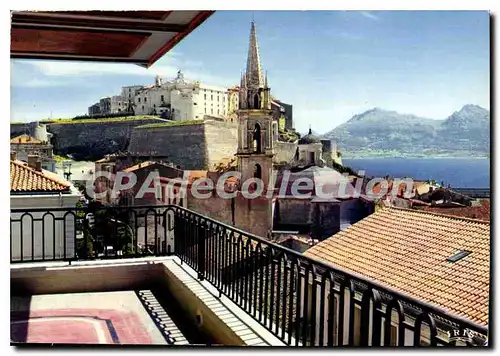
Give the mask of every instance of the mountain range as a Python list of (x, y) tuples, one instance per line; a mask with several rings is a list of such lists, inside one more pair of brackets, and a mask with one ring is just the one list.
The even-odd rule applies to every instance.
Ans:
[(329, 139), (335, 139), (344, 157), (361, 157), (384, 156), (398, 157), (405, 156), (426, 157), (447, 156), (452, 157), (489, 156), (490, 148), (490, 112), (479, 106), (469, 104), (442, 120), (432, 119), (375, 108), (354, 116), (350, 120), (319, 137)]

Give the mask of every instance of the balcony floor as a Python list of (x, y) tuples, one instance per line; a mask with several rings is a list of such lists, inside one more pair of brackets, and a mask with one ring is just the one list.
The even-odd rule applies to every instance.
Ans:
[(189, 343), (170, 317), (156, 300), (153, 294), (147, 291), (129, 291), (90, 293), (39, 295), (28, 297), (20, 297), (12, 296), (11, 301), (11, 338), (13, 342), (45, 343), (100, 344), (132, 344), (185, 345)]

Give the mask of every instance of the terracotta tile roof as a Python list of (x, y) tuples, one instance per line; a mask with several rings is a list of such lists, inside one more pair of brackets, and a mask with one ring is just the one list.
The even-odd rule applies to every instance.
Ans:
[[(396, 196), (404, 197), (408, 197), (406, 195), (407, 193), (409, 198), (410, 197), (414, 197), (414, 193), (413, 188), (415, 188), (415, 186), (413, 183), (412, 187), (412, 191), (408, 191), (408, 194), (407, 192), (408, 189), (406, 183), (402, 182), (400, 182), (398, 187), (394, 187), (394, 181), (390, 180), (388, 183), (386, 195), (390, 195), (395, 193)], [(373, 194), (377, 194), (378, 196), (382, 190), (382, 186), (380, 183), (376, 183), (372, 188), (372, 190)]]
[[(487, 325), (490, 263), (490, 222), (445, 216), (421, 211), (395, 208), (384, 208), (309, 249), (303, 254), (352, 271), (414, 297), (436, 305), (480, 324)], [(460, 250), (472, 251), (469, 255), (455, 262), (450, 262), (446, 260)]]
[(147, 162), (142, 162), (138, 164), (134, 165), (122, 170), (124, 172), (131, 172), (135, 171), (139, 169), (142, 169), (157, 163), (158, 162), (149, 161), (145, 161)]
[(487, 221), (490, 221), (491, 216), (490, 205), (490, 200), (485, 200), (478, 206), (456, 207), (447, 208), (436, 206), (430, 206), (424, 207), (424, 210), (427, 211), (441, 214), (446, 215), (476, 219)]
[(100, 159), (94, 162), (97, 163), (103, 163), (110, 162), (110, 158), (108, 157), (103, 157), (105, 158)]
[(206, 178), (208, 173), (208, 171), (204, 170), (192, 170), (190, 171), (186, 171), (189, 173), (188, 184), (190, 184), (194, 181), (201, 178)]
[(42, 141), (39, 140), (35, 138), (25, 134), (24, 134), (11, 139), (10, 142), (12, 144), (42, 144)]
[(148, 167), (155, 165), (160, 165), (165, 166), (179, 170), (164, 163), (159, 162), (155, 161), (146, 161), (123, 169), (120, 171), (127, 172), (131, 172)]
[(11, 192), (56, 192), (67, 191), (71, 187), (69, 183), (60, 178), (56, 174), (51, 174), (45, 171), (39, 172), (29, 167), (26, 163), (19, 161), (14, 161), (10, 160), (10, 188)]

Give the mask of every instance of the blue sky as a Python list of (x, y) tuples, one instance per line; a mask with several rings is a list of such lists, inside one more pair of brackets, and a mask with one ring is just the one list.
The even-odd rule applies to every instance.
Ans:
[(122, 85), (152, 84), (156, 73), (168, 79), (174, 77), (177, 70), (182, 69), (186, 77), (214, 85), (232, 86), (239, 83), (240, 73), (246, 63), (251, 18), (255, 19), (263, 68), (267, 69), (272, 92), (278, 99), (294, 105), (294, 119), (296, 128), (303, 133), (311, 125), (314, 131), (323, 133), (348, 120), (355, 114), (376, 107), (438, 119), (443, 119), (466, 104), (476, 104), (489, 109), (490, 98), (489, 41), (489, 14), (483, 11), (266, 11), (217, 11), (214, 15), (148, 70), (135, 65), (44, 61), (11, 61), (11, 121), (30, 121), (50, 117), (70, 117), (87, 112), (87, 107), (103, 96), (118, 95)]

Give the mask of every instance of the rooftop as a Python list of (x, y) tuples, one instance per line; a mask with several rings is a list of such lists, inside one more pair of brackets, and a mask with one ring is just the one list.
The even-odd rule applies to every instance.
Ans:
[(313, 136), (312, 131), (310, 127), (308, 135), (305, 136), (299, 139), (299, 145), (304, 144), (310, 144), (317, 143), (321, 143), (320, 139), (314, 135)]
[(160, 165), (172, 168), (174, 168), (164, 163), (153, 161), (145, 161), (147, 162), (142, 162), (138, 164), (131, 166), (122, 170), (124, 172), (132, 172), (149, 167), (155, 165)]
[(427, 206), (422, 209), (426, 211), (452, 216), (468, 218), (482, 220), (486, 221), (490, 221), (491, 217), (490, 202), (489, 198), (480, 202), (480, 204), (476, 206), (458, 207), (450, 207), (448, 208), (436, 206)]
[[(484, 325), (488, 325), (488, 309), (490, 258), (490, 223), (406, 209), (388, 208), (377, 212), (318, 244), (305, 252), (305, 256), (320, 259), (331, 264), (360, 274), (419, 299), (446, 309), (453, 313)], [(457, 252), (462, 250), (471, 251), (469, 255), (453, 264), (446, 260)]]
[(24, 192), (62, 192), (70, 190), (70, 184), (55, 174), (43, 170), (39, 172), (28, 166), (28, 164), (24, 162), (16, 160), (10, 160), (10, 191), (19, 193)]
[[(354, 346), (387, 345), (393, 342), (400, 346), (423, 344), (456, 346), (446, 332), (452, 328), (472, 331), (475, 335), (466, 345), (482, 346), (488, 332), (486, 327), (396, 289), (385, 286), (367, 276), (336, 267), (175, 205), (155, 206), (89, 208), (85, 207), (56, 209), (11, 209), (11, 333), (16, 341), (96, 343), (96, 337), (102, 336), (102, 343), (170, 343), (172, 335), (178, 341), (206, 345), (215, 343), (225, 345)], [(394, 311), (394, 305), (404, 318), (397, 334), (409, 336), (399, 340), (379, 326), (382, 319)], [(466, 251), (453, 251), (442, 259), (456, 259), (449, 265), (462, 266), (480, 255), (472, 245), (465, 245)], [(467, 289), (460, 298), (469, 299), (471, 287), (482, 295), (485, 289), (475, 282), (471, 285), (461, 273), (475, 273), (469, 268), (448, 275)], [(357, 321), (335, 322), (338, 308), (332, 300), (343, 303), (346, 312), (361, 308)], [(37, 223), (54, 217), (55, 234)], [(94, 216), (92, 230), (84, 223), (89, 213)], [(433, 321), (428, 330), (419, 328), (420, 321)], [(350, 298), (346, 296), (350, 282), (356, 292)], [(192, 338), (196, 330), (209, 338)], [(344, 332), (336, 334), (330, 327), (342, 327)], [(22, 229), (30, 224), (30, 219), (36, 229)], [(78, 335), (67, 333), (69, 329), (78, 331)], [(17, 316), (19, 309), (30, 311)], [(474, 279), (480, 282), (484, 271)], [(100, 318), (109, 319), (106, 324), (99, 322)], [(377, 307), (366, 308), (367, 301)], [(420, 274), (419, 279), (426, 280), (428, 276)], [(377, 262), (367, 258), (375, 267)], [(433, 286), (441, 292), (440, 284)], [(124, 247), (125, 239), (131, 242)], [(429, 262), (424, 258), (423, 267)], [(475, 304), (482, 306), (481, 299)]]
[(24, 134), (22, 135), (21, 135), (11, 139), (10, 142), (12, 144), (42, 144), (43, 142), (31, 136)]

